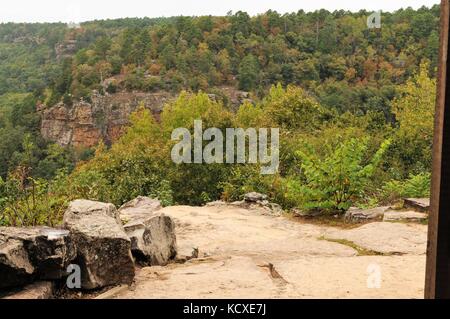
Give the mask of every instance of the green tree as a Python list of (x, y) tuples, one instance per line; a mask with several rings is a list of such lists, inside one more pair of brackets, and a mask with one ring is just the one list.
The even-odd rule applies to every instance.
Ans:
[(289, 86), (285, 89), (282, 88), (281, 83), (276, 86), (272, 86), (268, 95), (263, 102), (263, 108), (268, 117), (272, 120), (274, 125), (285, 129), (292, 130), (313, 131), (326, 121), (332, 119), (332, 113), (320, 106), (319, 103), (304, 90), (301, 87)]
[(260, 68), (258, 60), (251, 53), (243, 58), (239, 66), (238, 78), (239, 82), (239, 89), (246, 91), (250, 91), (256, 88), (259, 82)]
[(359, 140), (357, 139), (352, 139), (338, 143), (334, 148), (332, 145), (325, 145), (326, 149), (325, 155), (321, 156), (312, 149), (297, 152), (302, 161), (301, 167), (303, 171), (305, 182), (297, 187), (303, 200), (303, 208), (312, 210), (339, 211), (345, 211), (363, 195), (365, 188), (370, 181), (381, 161), (383, 156), (390, 144), (389, 140), (384, 141), (376, 153), (366, 160), (368, 148), (368, 139)]

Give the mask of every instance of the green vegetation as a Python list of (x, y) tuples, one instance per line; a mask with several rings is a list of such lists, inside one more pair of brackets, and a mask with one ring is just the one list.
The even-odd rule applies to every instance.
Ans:
[(394, 254), (392, 253), (385, 253), (379, 252), (361, 247), (351, 241), (343, 239), (331, 239), (323, 236), (318, 239), (322, 240), (326, 240), (327, 241), (336, 243), (347, 246), (357, 251), (357, 256), (390, 256)]
[(304, 204), (304, 208), (311, 209), (318, 209), (339, 210), (346, 211), (352, 204), (363, 196), (363, 191), (371, 181), (377, 167), (390, 144), (388, 140), (382, 143), (379, 149), (368, 162), (367, 164), (362, 164), (363, 158), (367, 153), (368, 139), (358, 140), (353, 138), (339, 143), (334, 149), (330, 149), (330, 144), (323, 145), (326, 150), (325, 158), (320, 158), (320, 156), (312, 151), (312, 155), (302, 151), (298, 152), (302, 162), (301, 166), (305, 179), (299, 186), (297, 190), (299, 198), (303, 197)]
[[(404, 196), (428, 196), (431, 166), (431, 150), (438, 43), (439, 5), (431, 8), (409, 9), (383, 14), (383, 30), (368, 30), (366, 24), (367, 12), (324, 11), (280, 15), (272, 10), (252, 18), (242, 11), (222, 17), (180, 17), (156, 19), (127, 19), (87, 22), (78, 29), (70, 29), (61, 24), (0, 24), (0, 209), (0, 225), (56, 224), (60, 220), (65, 206), (71, 199), (84, 198), (110, 202), (119, 205), (139, 195), (159, 197), (166, 206), (177, 203), (196, 205), (221, 198), (230, 201), (240, 199), (245, 192), (254, 191), (263, 192), (286, 209), (294, 207), (333, 214), (341, 213), (354, 204), (364, 207), (397, 200)], [(159, 122), (143, 107), (131, 116), (131, 124), (121, 138), (109, 148), (100, 142), (95, 151), (64, 148), (43, 140), (39, 133), (40, 119), (37, 107), (44, 108), (62, 102), (69, 108), (76, 99), (89, 100), (94, 89), (101, 95), (124, 91), (173, 91), (180, 96), (166, 105)], [(258, 165), (198, 164), (174, 164), (170, 158), (172, 129), (180, 127), (192, 128), (195, 119), (202, 119), (205, 127), (280, 128), (280, 169), (277, 175), (261, 176)], [(250, 92), (252, 100), (244, 101), (236, 111), (221, 94), (225, 86)], [(213, 101), (207, 93), (213, 93), (220, 98)], [(98, 113), (98, 122), (104, 121)]]

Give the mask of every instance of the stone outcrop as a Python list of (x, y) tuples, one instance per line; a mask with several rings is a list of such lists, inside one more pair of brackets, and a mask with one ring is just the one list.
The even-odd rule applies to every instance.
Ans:
[(131, 241), (131, 246), (132, 252), (138, 261), (150, 265), (164, 265), (175, 258), (177, 250), (176, 247), (175, 224), (170, 217), (158, 212), (162, 207), (159, 201), (146, 197), (139, 197), (121, 206), (119, 210), (122, 221), (126, 223), (124, 228)]
[(131, 252), (131, 242), (125, 232), (120, 220), (118, 212), (114, 205), (84, 200), (78, 200), (71, 202), (64, 216), (64, 225), (70, 232), (77, 249), (77, 256), (74, 263), (80, 266), (81, 272), (81, 285), (83, 289), (93, 289), (101, 287), (123, 283), (130, 284), (133, 280), (135, 272), (134, 267), (134, 262)]
[(269, 215), (280, 216), (283, 212), (282, 208), (279, 204), (273, 203), (269, 201), (267, 195), (262, 194), (254, 192), (244, 194), (244, 200), (232, 203), (232, 204), (249, 209), (261, 209)]
[[(82, 289), (94, 289), (108, 286), (133, 283), (135, 273), (133, 252), (138, 260), (148, 265), (165, 265), (176, 257), (177, 252), (175, 230), (175, 225), (171, 218), (160, 212), (162, 208), (161, 203), (157, 200), (146, 197), (139, 197), (122, 206), (119, 212), (113, 204), (84, 200), (75, 200), (70, 203), (64, 215), (63, 222), (64, 229), (41, 227), (20, 228), (16, 227), (0, 227), (0, 290), (3, 296), (9, 291), (9, 295), (14, 294), (14, 298), (25, 298), (44, 295), (55, 287), (50, 284), (56, 281), (62, 284), (69, 274), (69, 266), (78, 266), (80, 275)], [(8, 290), (25, 287), (16, 294)]]
[(256, 192), (252, 192), (244, 195), (244, 201), (252, 203), (256, 203), (260, 202), (268, 200), (267, 199), (267, 195), (261, 194)]
[(405, 199), (404, 200), (404, 205), (406, 208), (410, 208), (417, 211), (424, 212), (428, 212), (430, 209), (430, 199), (428, 198), (407, 198)]
[(126, 203), (119, 208), (119, 212), (120, 218), (124, 224), (128, 223), (130, 221), (148, 217), (152, 213), (162, 208), (162, 206), (159, 200), (146, 197), (140, 196)]
[(419, 222), (427, 220), (428, 216), (427, 214), (413, 211), (386, 211), (384, 214), (383, 221), (389, 221), (387, 222), (398, 221), (404, 221)]
[(350, 221), (359, 222), (371, 220), (382, 220), (385, 212), (389, 207), (377, 207), (370, 209), (361, 209), (353, 207), (348, 210), (344, 216), (345, 221)]
[(66, 275), (66, 268), (75, 257), (76, 251), (68, 231), (43, 227), (24, 228), (6, 227), (0, 227), (0, 287), (7, 287), (21, 285), (26, 283), (35, 278), (43, 280), (56, 280), (62, 278)]
[[(150, 93), (144, 92), (128, 92), (122, 91), (115, 93), (106, 93), (102, 95), (94, 91), (89, 101), (76, 101), (70, 106), (61, 102), (51, 107), (47, 107), (38, 104), (37, 109), (41, 116), (41, 133), (44, 138), (64, 146), (71, 145), (77, 147), (94, 147), (101, 139), (107, 144), (114, 142), (122, 133), (124, 129), (129, 123), (129, 115), (138, 108), (141, 104), (152, 112), (156, 120), (158, 120), (165, 104), (175, 98), (174, 94), (163, 91)], [(236, 109), (246, 101), (253, 103), (248, 92), (239, 91), (232, 87), (221, 87), (217, 88), (227, 97), (231, 107)], [(102, 85), (106, 88), (109, 83), (115, 83), (119, 85), (124, 80), (122, 75), (104, 80)], [(208, 94), (212, 100), (218, 100), (217, 94)], [(62, 55), (65, 49), (64, 45), (61, 49)]]
[(426, 231), (422, 231), (425, 226), (416, 224), (411, 224), (384, 222), (374, 222), (362, 225), (361, 227), (345, 230), (334, 229), (326, 232), (324, 236), (326, 239), (350, 241), (357, 246), (382, 254), (426, 254), (427, 236)]
[(0, 237), (0, 289), (22, 285), (30, 281), (34, 272), (34, 268), (29, 260), (28, 255), (21, 241), (8, 238)]
[(173, 98), (172, 94), (166, 92), (152, 93), (135, 93), (122, 92), (118, 93), (101, 95), (94, 93), (91, 98), (91, 102), (83, 101), (74, 102), (72, 106), (65, 105), (61, 102), (52, 107), (46, 108), (42, 106), (38, 106), (38, 111), (41, 116), (41, 134), (45, 139), (56, 142), (63, 146), (71, 145), (78, 147), (90, 147), (94, 146), (102, 139), (107, 145), (116, 140), (122, 132), (125, 126), (129, 124), (129, 115), (138, 108), (140, 104), (151, 111), (158, 120), (164, 104)]
[(297, 208), (294, 208), (290, 210), (290, 213), (295, 217), (308, 219), (318, 217), (322, 215), (323, 214), (319, 211), (307, 210), (301, 210)]
[(55, 45), (55, 52), (57, 60), (61, 60), (65, 58), (71, 57), (72, 55), (76, 53), (77, 47), (77, 40), (73, 39), (68, 39), (63, 42)]
[(252, 192), (244, 195), (244, 200), (240, 201), (237, 201), (229, 203), (222, 201), (218, 201), (210, 202), (205, 205), (210, 207), (219, 206), (233, 206), (241, 208), (261, 211), (265, 215), (280, 216), (283, 212), (282, 208), (279, 204), (273, 203), (269, 201), (267, 195), (261, 194), (256, 192)]

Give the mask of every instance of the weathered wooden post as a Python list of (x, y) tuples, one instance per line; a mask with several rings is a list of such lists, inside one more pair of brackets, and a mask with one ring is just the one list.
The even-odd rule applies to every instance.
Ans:
[(433, 167), (431, 193), (431, 206), (429, 220), (427, 254), (425, 293), (425, 298), (450, 298), (450, 79), (446, 79), (448, 74), (450, 77), (450, 65), (447, 61), (449, 46), (449, 0), (441, 0), (440, 42), (439, 63), (437, 79), (437, 93), (433, 150)]

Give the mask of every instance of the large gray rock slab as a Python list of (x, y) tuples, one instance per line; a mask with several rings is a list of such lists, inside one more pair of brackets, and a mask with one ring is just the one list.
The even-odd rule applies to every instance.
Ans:
[(267, 200), (267, 195), (255, 192), (251, 192), (244, 195), (244, 200), (247, 202), (258, 202)]
[(423, 213), (412, 211), (386, 211), (384, 215), (383, 221), (390, 222), (398, 221), (409, 222), (419, 222), (426, 221), (428, 217), (427, 213)]
[(378, 219), (382, 221), (384, 213), (388, 208), (389, 207), (378, 207), (370, 209), (361, 209), (353, 207), (348, 210), (344, 216), (344, 219), (348, 221), (361, 222)]
[(313, 211), (303, 210), (296, 208), (292, 208), (294, 209), (291, 209), (290, 213), (295, 217), (307, 219), (318, 217), (322, 215), (322, 213), (318, 211)]
[(76, 250), (68, 231), (66, 230), (43, 227), (20, 228), (12, 227), (0, 227), (0, 266), (5, 272), (0, 271), (0, 276), (5, 276), (5, 279), (0, 281), (0, 286), (10, 286), (21, 285), (34, 278), (45, 280), (54, 280), (59, 279), (65, 276), (67, 267), (76, 255)]
[(332, 239), (337, 240), (342, 239), (352, 242), (360, 247), (377, 252), (387, 254), (409, 254), (420, 255), (426, 253), (427, 235), (427, 227), (423, 225), (415, 224), (394, 223), (380, 222), (373, 222), (357, 228), (346, 230), (338, 229), (326, 232), (323, 236), (327, 239)]
[(0, 289), (22, 285), (30, 281), (34, 272), (34, 268), (31, 263), (28, 257), (28, 254), (23, 244), (20, 240), (16, 240), (0, 236)]
[[(180, 254), (186, 255), (191, 254), (193, 247), (198, 248), (200, 258), (189, 260), (185, 263), (162, 267), (158, 266), (139, 268), (137, 272), (135, 289), (125, 289), (110, 297), (119, 299), (152, 298), (247, 298), (251, 296), (255, 298), (421, 298), (423, 294), (423, 286), (425, 270), (425, 255), (357, 256), (357, 251), (346, 245), (320, 239), (325, 232), (339, 229), (316, 223), (309, 223), (291, 218), (276, 218), (262, 215), (257, 212), (227, 205), (204, 207), (192, 207), (186, 206), (164, 207), (163, 212), (173, 218), (177, 227), (177, 240)], [(380, 266), (382, 280), (380, 289), (368, 289), (367, 282), (375, 266)], [(281, 278), (275, 278), (267, 266), (271, 262)], [(420, 232), (426, 233), (426, 227), (422, 225), (412, 224)]]
[(283, 209), (279, 204), (270, 202), (267, 195), (255, 192), (251, 192), (244, 195), (244, 199), (240, 201), (231, 202), (217, 201), (211, 202), (206, 204), (205, 207), (223, 207), (230, 206), (247, 209), (259, 211), (263, 215), (273, 216), (278, 217), (283, 214)]
[(430, 199), (428, 198), (407, 198), (405, 199), (404, 200), (404, 206), (408, 208), (422, 212), (428, 212), (430, 209)]
[(140, 197), (122, 206), (119, 210), (122, 221), (127, 221), (124, 228), (131, 241), (131, 246), (132, 252), (138, 261), (148, 265), (165, 265), (176, 257), (177, 249), (176, 244), (175, 225), (172, 219), (162, 213), (157, 211), (162, 208), (159, 201), (144, 197)]
[(124, 283), (129, 285), (133, 280), (135, 271), (133, 258), (131, 254), (131, 242), (127, 235), (120, 221), (119, 214), (114, 205), (110, 204), (84, 200), (77, 200), (71, 202), (64, 216), (64, 226), (69, 230), (77, 248), (77, 257), (74, 263), (79, 265), (81, 269), (81, 285), (83, 289), (92, 289)]
[(104, 203), (95, 201), (87, 200), (83, 200), (75, 200), (70, 203), (68, 208), (65, 213), (64, 218), (64, 223), (72, 224), (78, 222), (76, 221), (85, 217), (98, 216), (106, 216), (115, 219), (117, 224), (121, 224), (120, 216), (117, 209), (113, 204), (109, 203)]
[(125, 225), (127, 222), (141, 218), (146, 218), (150, 214), (158, 210), (162, 209), (162, 206), (159, 200), (150, 198), (148, 197), (140, 196), (126, 203), (119, 208), (120, 218)]

